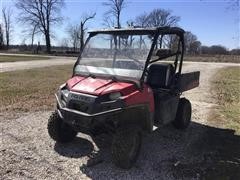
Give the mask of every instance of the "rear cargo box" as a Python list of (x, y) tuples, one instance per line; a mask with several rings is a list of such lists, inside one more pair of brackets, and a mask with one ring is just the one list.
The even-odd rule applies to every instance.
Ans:
[(189, 90), (199, 86), (200, 71), (196, 71), (196, 72), (185, 73), (180, 75), (178, 80), (177, 87), (180, 92), (188, 91)]

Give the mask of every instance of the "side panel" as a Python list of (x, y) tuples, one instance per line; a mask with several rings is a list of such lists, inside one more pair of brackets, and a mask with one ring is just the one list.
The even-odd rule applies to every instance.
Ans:
[(149, 105), (149, 110), (150, 112), (154, 112), (154, 98), (152, 89), (147, 85), (144, 85), (143, 89), (142, 91), (138, 90), (135, 91), (125, 96), (123, 96), (123, 100), (124, 100), (126, 105), (129, 106), (142, 104), (146, 104)]
[(145, 130), (148, 132), (151, 132), (153, 128), (154, 118), (153, 119), (154, 109), (154, 99), (152, 90), (149, 86), (145, 85), (142, 91), (138, 90), (137, 90), (130, 94), (122, 97), (127, 107), (131, 107), (126, 112), (121, 114), (120, 121), (119, 121), (121, 126), (122, 122), (124, 124), (136, 124), (140, 126)]
[(175, 119), (178, 106), (180, 96), (175, 96), (158, 92), (159, 93), (155, 93), (155, 110), (154, 119), (156, 124), (167, 124), (171, 122)]

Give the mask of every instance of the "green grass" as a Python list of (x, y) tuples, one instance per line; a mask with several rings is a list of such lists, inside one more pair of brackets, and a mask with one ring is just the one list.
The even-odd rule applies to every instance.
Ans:
[(213, 87), (218, 101), (219, 107), (217, 110), (215, 118), (218, 117), (218, 119), (220, 119), (224, 121), (224, 125), (226, 128), (233, 129), (235, 130), (237, 134), (240, 134), (240, 68), (238, 67), (228, 67), (230, 68), (226, 68), (219, 70), (215, 76), (213, 83)]
[(18, 71), (1, 73), (0, 76), (0, 112), (7, 111), (11, 111), (22, 112), (44, 110), (49, 110), (54, 108), (55, 101), (54, 94), (60, 85), (66, 81), (71, 76), (72, 70), (72, 66), (70, 65), (64, 66), (56, 66), (27, 70)]
[(3, 62), (11, 62), (24, 61), (39, 60), (45, 60), (50, 59), (49, 57), (39, 56), (29, 56), (13, 55), (0, 55), (0, 63)]

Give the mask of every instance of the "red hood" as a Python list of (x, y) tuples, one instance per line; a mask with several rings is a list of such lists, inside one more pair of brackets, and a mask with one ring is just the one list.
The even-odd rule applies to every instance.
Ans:
[(120, 92), (123, 94), (121, 95), (126, 95), (136, 90), (135, 84), (123, 82), (118, 82), (108, 79), (102, 79), (98, 78), (86, 77), (75, 76), (67, 81), (67, 85), (69, 89), (69, 90), (77, 92), (85, 93), (95, 95), (101, 95), (113, 92)]

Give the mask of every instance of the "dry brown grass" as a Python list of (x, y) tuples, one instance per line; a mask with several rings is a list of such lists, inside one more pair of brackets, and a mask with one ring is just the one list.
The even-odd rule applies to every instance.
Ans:
[(240, 56), (234, 55), (199, 55), (195, 56), (185, 56), (184, 60), (186, 61), (190, 61), (205, 62), (227, 62), (240, 63)]
[(219, 107), (215, 112), (215, 114), (210, 115), (210, 120), (212, 119), (213, 120), (217, 123), (222, 125), (226, 128), (232, 129), (236, 131), (237, 134), (240, 134), (240, 68), (238, 67), (227, 67), (229, 68), (224, 68), (219, 71), (218, 71), (213, 80), (213, 90), (219, 105)]
[(0, 63), (3, 62), (11, 62), (24, 61), (39, 60), (45, 60), (50, 59), (49, 57), (41, 56), (29, 56), (13, 55), (0, 55)]
[(1, 73), (0, 76), (0, 112), (8, 111), (23, 112), (31, 111), (48, 110), (53, 108), (55, 103), (54, 94), (59, 86), (59, 85), (63, 83), (70, 77), (71, 77), (72, 67), (71, 65), (66, 66), (55, 66), (51, 67), (28, 70), (17, 71), (11, 72)]

